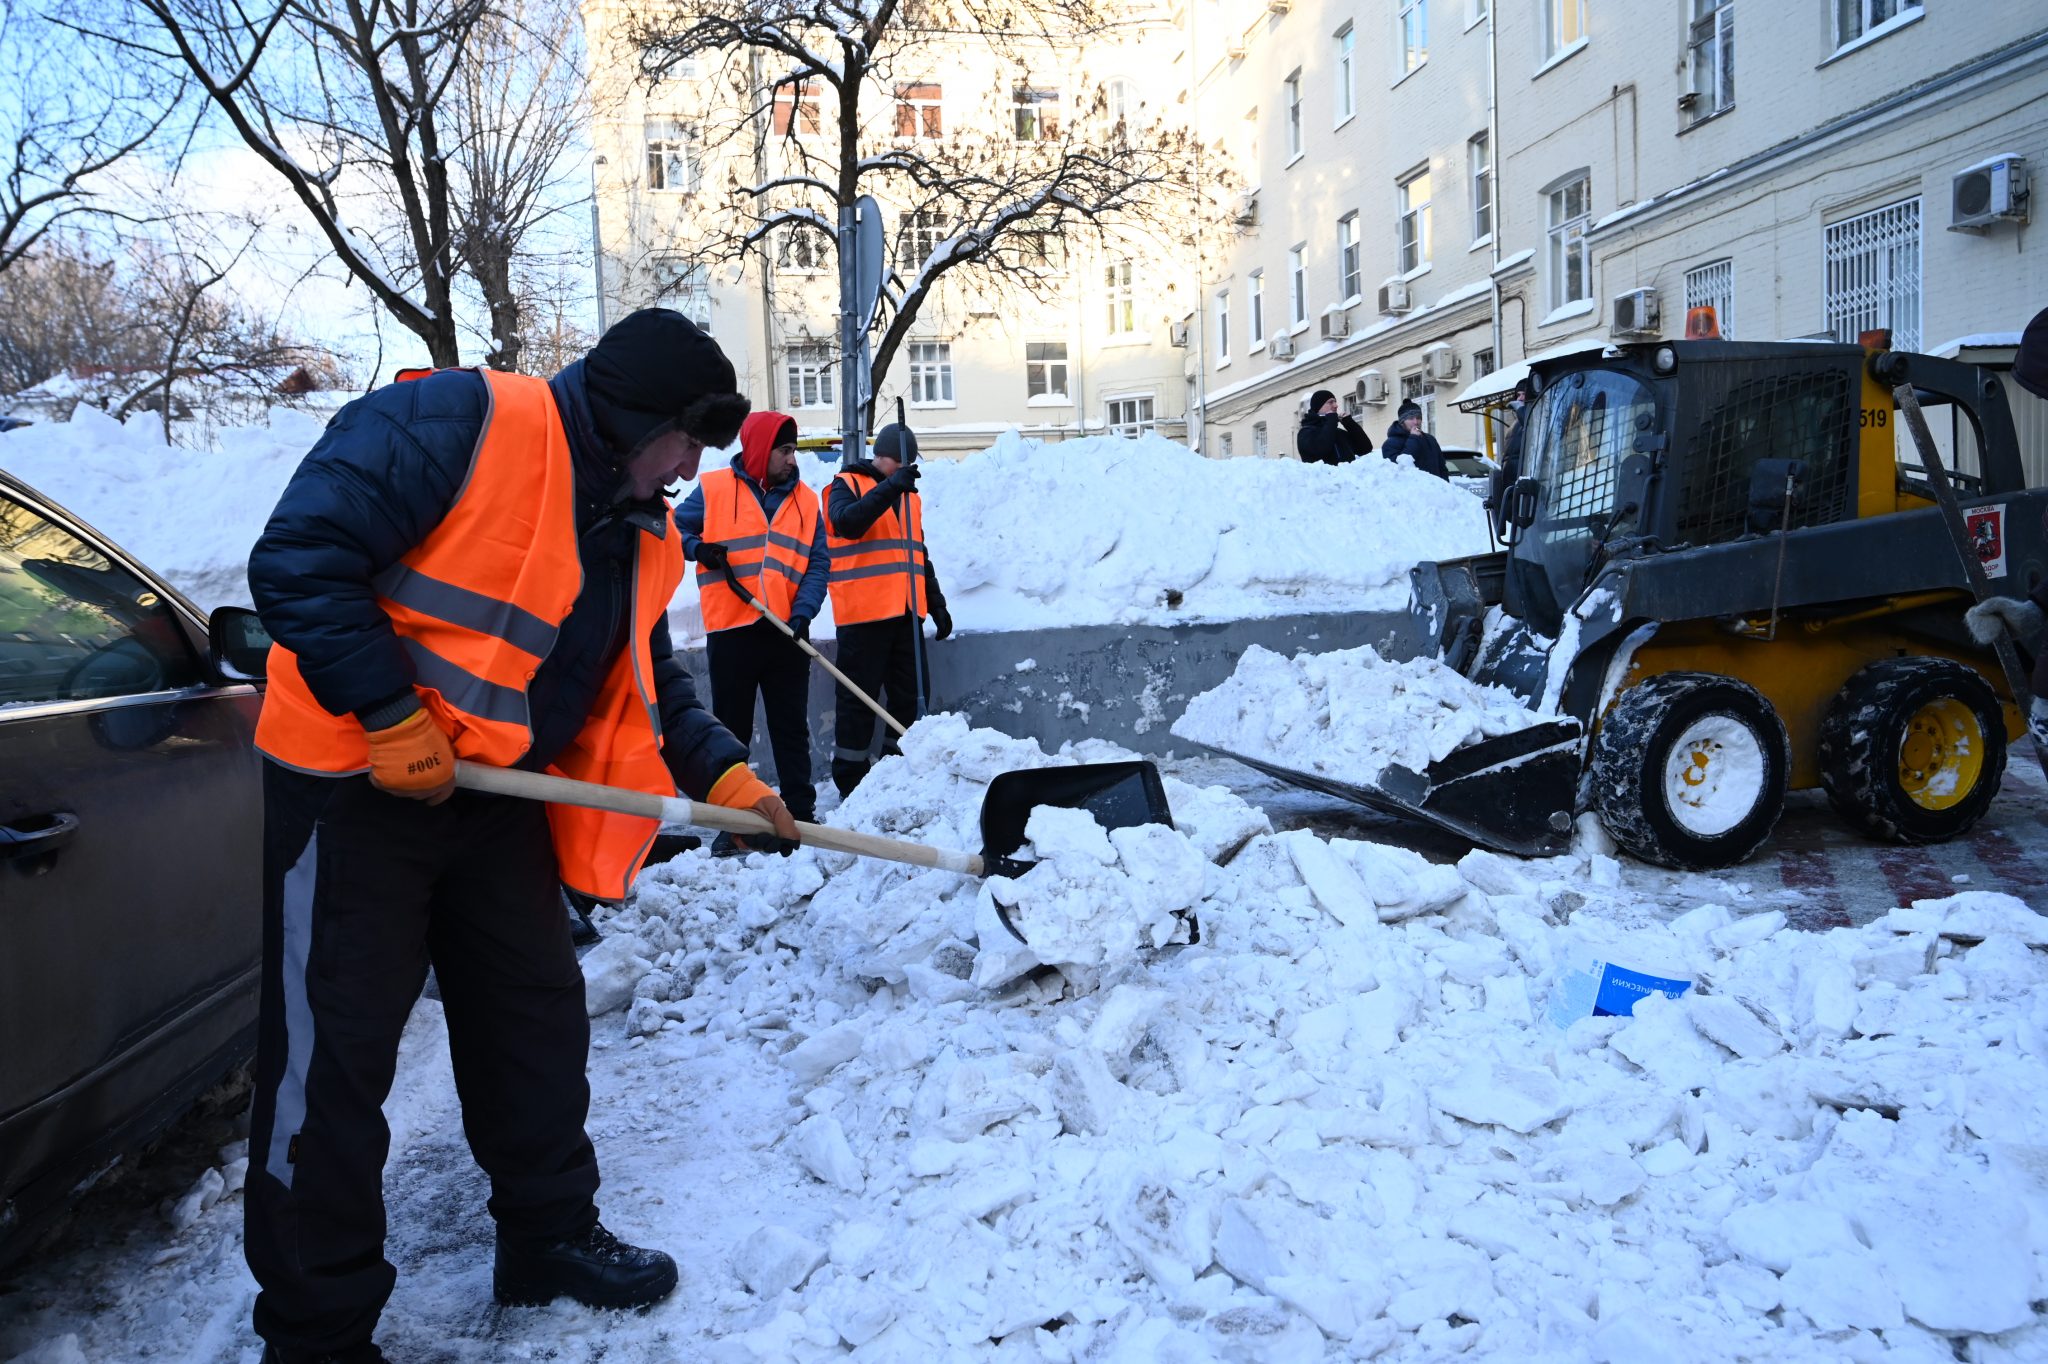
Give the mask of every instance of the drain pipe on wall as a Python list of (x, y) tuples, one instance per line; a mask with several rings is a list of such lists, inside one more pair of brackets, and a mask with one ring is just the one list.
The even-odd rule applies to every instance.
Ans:
[(1498, 107), (1498, 70), (1496, 17), (1500, 0), (1488, 5), (1486, 22), (1488, 30), (1487, 100), (1489, 165), (1492, 204), (1491, 263), (1489, 278), (1491, 313), (1491, 337), (1495, 367), (1504, 367), (1509, 362), (1504, 353), (1502, 315), (1502, 295), (1498, 272), (1502, 257), (1502, 238), (1505, 226), (1503, 212), (1504, 197), (1501, 192), (1501, 168), (1506, 158), (1500, 142)]

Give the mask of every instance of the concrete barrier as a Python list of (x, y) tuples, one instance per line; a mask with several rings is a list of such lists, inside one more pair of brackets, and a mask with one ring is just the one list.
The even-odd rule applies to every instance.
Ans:
[[(1312, 613), (1242, 621), (1164, 626), (1083, 626), (1025, 632), (963, 632), (940, 644), (927, 640), (932, 683), (929, 711), (963, 711), (973, 724), (1036, 740), (1049, 751), (1082, 738), (1101, 738), (1158, 757), (1177, 747), (1169, 728), (1191, 698), (1224, 682), (1245, 650), (1256, 643), (1281, 654), (1329, 652), (1371, 644), (1392, 659), (1408, 659), (1423, 649), (1428, 641), (1407, 612)], [(817, 779), (828, 775), (836, 688), (822, 669), (812, 668), (811, 730)], [(757, 768), (772, 782), (773, 765), (758, 708), (752, 748)], [(705, 657), (700, 649), (679, 652), (708, 700)], [(818, 641), (821, 652), (836, 659), (833, 641)]]

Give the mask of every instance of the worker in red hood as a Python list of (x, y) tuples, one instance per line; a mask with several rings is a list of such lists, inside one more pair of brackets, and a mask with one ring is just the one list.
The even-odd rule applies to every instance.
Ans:
[[(734, 580), (803, 639), (827, 595), (829, 561), (826, 532), (818, 495), (798, 477), (796, 423), (783, 413), (764, 411), (751, 414), (740, 427), (741, 452), (724, 468), (709, 470), (675, 514), (686, 558), (694, 561), (707, 640), (712, 712), (743, 743), (750, 744), (756, 694), (761, 697), (782, 800), (798, 821), (814, 821), (816, 800), (808, 723), (809, 657), (731, 586)], [(714, 852), (738, 852), (729, 834), (719, 836)]]

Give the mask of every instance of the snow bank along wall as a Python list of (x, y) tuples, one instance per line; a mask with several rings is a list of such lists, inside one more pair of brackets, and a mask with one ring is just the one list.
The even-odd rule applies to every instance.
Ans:
[[(1420, 628), (1405, 610), (1321, 613), (1173, 626), (1111, 625), (957, 634), (943, 643), (926, 642), (933, 683), (928, 709), (963, 712), (971, 724), (1037, 740), (1050, 751), (1069, 741), (1098, 737), (1151, 756), (1191, 747), (1171, 736), (1170, 727), (1192, 697), (1227, 680), (1245, 650), (1255, 643), (1287, 656), (1303, 651), (1319, 653), (1371, 644), (1390, 660), (1412, 658), (1428, 645)], [(822, 668), (812, 667), (810, 706), (813, 749), (821, 780), (831, 755), (836, 686)], [(709, 696), (708, 674), (702, 649), (678, 651), (706, 700)], [(757, 768), (773, 778), (765, 725), (757, 710), (753, 750)], [(836, 641), (817, 641), (821, 653), (836, 660)]]

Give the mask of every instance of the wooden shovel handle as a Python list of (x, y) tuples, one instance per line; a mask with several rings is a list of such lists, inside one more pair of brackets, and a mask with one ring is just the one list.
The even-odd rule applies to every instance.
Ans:
[(729, 563), (724, 571), (730, 585), (741, 598), (815, 660), (841, 685), (863, 703), (899, 737), (906, 735), (908, 729), (870, 695), (851, 680), (806, 639), (798, 636), (789, 624), (769, 609), (741, 583)]
[[(544, 774), (457, 761), (456, 784), (470, 790), (595, 809), (715, 829), (743, 836), (775, 836), (774, 826), (752, 810), (737, 810), (676, 796), (666, 797)], [(978, 855), (808, 823), (797, 822), (801, 844), (855, 855), (978, 876), (984, 875), (984, 860)]]

